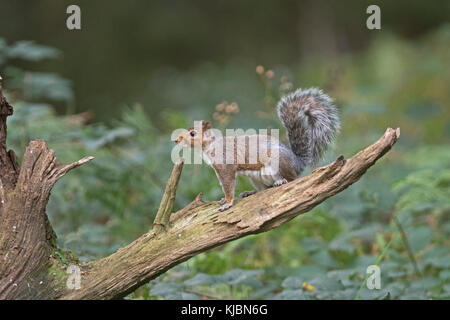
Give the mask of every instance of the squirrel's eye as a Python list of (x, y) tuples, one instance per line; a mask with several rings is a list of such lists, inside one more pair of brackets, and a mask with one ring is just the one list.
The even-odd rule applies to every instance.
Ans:
[(191, 131), (190, 134), (193, 138), (196, 134), (196, 132), (195, 131)]

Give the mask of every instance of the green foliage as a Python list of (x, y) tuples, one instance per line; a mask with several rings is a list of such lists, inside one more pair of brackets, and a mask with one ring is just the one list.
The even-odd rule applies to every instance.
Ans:
[[(158, 118), (139, 104), (123, 109), (121, 117), (109, 123), (84, 122), (78, 115), (57, 115), (51, 104), (62, 100), (68, 103), (73, 99), (71, 83), (57, 75), (24, 71), (10, 65), (13, 57), (33, 61), (60, 56), (57, 51), (29, 42), (8, 45), (0, 39), (0, 65), (5, 67), (9, 99), (16, 109), (13, 117), (8, 118), (9, 131), (8, 144), (20, 156), (30, 139), (45, 139), (62, 162), (71, 162), (88, 155), (95, 156), (94, 161), (69, 174), (55, 186), (47, 211), (58, 235), (58, 245), (74, 252), (84, 261), (107, 255), (147, 231), (153, 220), (172, 165), (170, 161), (170, 131), (176, 128), (189, 126), (194, 119), (208, 119), (214, 111), (211, 107), (227, 98), (238, 101), (241, 111), (238, 117), (229, 117), (227, 127), (279, 127), (274, 112), (274, 102), (293, 84), (327, 87), (342, 111), (343, 130), (335, 147), (326, 155), (324, 162), (332, 161), (340, 154), (350, 156), (379, 137), (387, 126), (401, 126), (403, 136), (390, 153), (366, 173), (358, 183), (306, 214), (268, 233), (246, 237), (194, 257), (140, 288), (128, 297), (136, 299), (355, 299), (450, 299), (450, 220), (450, 153), (449, 94), (450, 72), (445, 66), (448, 61), (449, 28), (443, 28), (413, 44), (388, 35), (381, 37), (364, 52), (328, 60), (307, 61), (291, 68), (274, 68), (274, 77), (249, 75), (248, 69), (236, 64), (225, 67), (205, 66), (177, 75), (159, 79), (159, 85), (175, 102), (181, 99), (192, 108), (184, 113), (167, 108)], [(207, 200), (218, 200), (222, 193), (213, 171), (205, 166), (187, 165), (184, 169), (177, 194), (175, 209), (183, 207), (201, 191)], [(377, 264), (381, 267), (382, 290), (368, 290), (365, 285), (367, 266)], [(242, 178), (235, 193), (250, 189), (248, 182)], [(198, 103), (194, 88), (205, 90), (205, 99)], [(329, 70), (335, 67), (342, 71), (329, 83)], [(236, 82), (224, 80), (236, 76)]]

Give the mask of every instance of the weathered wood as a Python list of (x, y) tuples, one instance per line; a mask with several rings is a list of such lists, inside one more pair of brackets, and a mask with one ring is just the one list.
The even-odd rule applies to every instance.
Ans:
[(172, 171), (171, 175), (166, 185), (165, 190), (158, 211), (154, 220), (153, 226), (153, 230), (158, 233), (161, 232), (166, 231), (169, 226), (169, 221), (176, 195), (176, 192), (184, 163), (184, 159), (180, 158), (175, 164)]
[[(38, 297), (42, 294), (46, 297), (55, 295), (58, 291), (53, 289), (50, 294), (46, 291), (47, 287), (41, 284), (54, 281), (48, 273), (49, 259), (52, 253), (56, 248), (56, 236), (49, 222), (45, 211), (51, 190), (55, 183), (70, 170), (94, 158), (88, 157), (69, 165), (63, 165), (56, 162), (53, 150), (47, 148), (45, 141), (41, 140), (31, 141), (25, 152), (15, 188), (7, 193), (0, 209), (1, 214), (0, 233), (0, 259), (2, 263), (0, 269), (0, 299), (4, 297), (17, 298)], [(38, 291), (42, 288), (43, 292)]]
[(48, 220), (45, 210), (52, 188), (56, 182), (70, 170), (90, 161), (93, 157), (88, 157), (74, 163), (67, 165), (60, 164), (56, 161), (53, 150), (47, 148), (45, 141), (41, 140), (32, 141), (27, 148), (23, 157), (22, 165), (20, 168), (13, 151), (6, 152), (6, 117), (12, 115), (13, 111), (0, 89), (0, 108), (1, 112), (0, 149), (1, 160), (0, 175), (0, 299), (10, 298), (50, 298), (58, 296), (62, 285), (52, 277), (49, 271), (52, 266), (51, 259), (52, 254), (56, 249), (56, 236)]
[(12, 150), (7, 151), (6, 141), (7, 137), (7, 117), (13, 115), (13, 109), (4, 96), (2, 90), (1, 75), (0, 78), (0, 187), (8, 191), (14, 188), (18, 175), (18, 167), (17, 158)]

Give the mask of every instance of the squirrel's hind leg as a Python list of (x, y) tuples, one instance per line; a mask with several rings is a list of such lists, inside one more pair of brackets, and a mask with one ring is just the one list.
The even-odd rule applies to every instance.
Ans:
[(244, 198), (252, 195), (258, 192), (255, 190), (251, 190), (253, 191), (247, 191), (240, 193), (239, 197), (240, 196), (242, 198)]
[(283, 178), (282, 179), (276, 180), (273, 185), (275, 187), (280, 186), (284, 184), (288, 183), (287, 179)]
[(228, 209), (233, 206), (236, 180), (236, 171), (233, 166), (227, 165), (215, 165), (213, 167), (215, 171), (223, 190), (225, 197), (220, 200), (219, 203), (221, 206), (218, 211), (223, 211)]
[(251, 183), (256, 190), (242, 192), (239, 196), (242, 198), (244, 198), (252, 195), (260, 191), (269, 188), (260, 181), (254, 178), (249, 177), (249, 179)]

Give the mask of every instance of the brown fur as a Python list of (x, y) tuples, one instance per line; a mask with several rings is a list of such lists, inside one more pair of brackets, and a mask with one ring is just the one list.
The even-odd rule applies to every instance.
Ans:
[[(201, 148), (204, 153), (206, 153), (211, 160), (211, 165), (215, 172), (221, 184), (225, 197), (224, 201), (221, 201), (223, 210), (227, 208), (233, 204), (237, 173), (241, 171), (259, 171), (268, 164), (272, 157), (271, 143), (279, 143), (271, 137), (264, 135), (212, 137), (208, 133), (211, 126), (210, 122), (202, 121), (200, 131), (198, 128), (190, 127), (174, 141), (177, 143), (181, 143), (192, 148)], [(288, 181), (293, 181), (296, 177), (296, 173), (288, 156), (280, 154), (279, 168), (281, 175)], [(222, 145), (220, 149), (216, 149), (220, 144), (212, 148), (207, 148), (213, 143), (218, 141), (214, 139), (222, 139)], [(225, 163), (219, 163), (213, 161), (220, 159), (217, 155), (217, 151), (222, 153), (222, 159)], [(243, 143), (244, 148), (238, 148), (238, 143)], [(190, 135), (194, 130), (195, 136)], [(228, 154), (230, 159), (226, 159)], [(227, 160), (233, 163), (227, 163)]]

